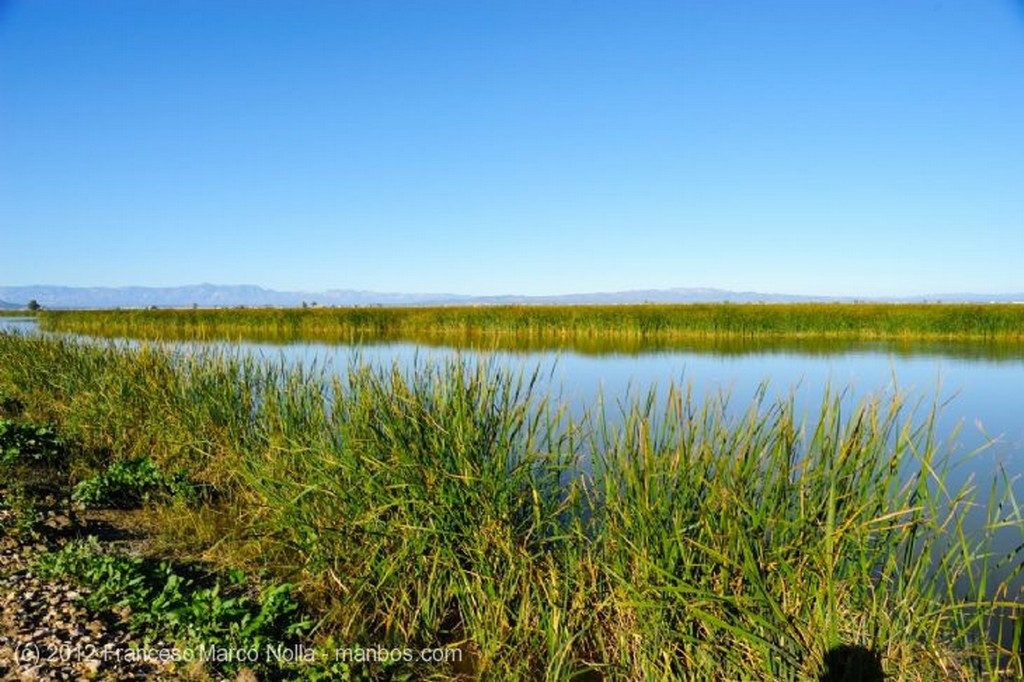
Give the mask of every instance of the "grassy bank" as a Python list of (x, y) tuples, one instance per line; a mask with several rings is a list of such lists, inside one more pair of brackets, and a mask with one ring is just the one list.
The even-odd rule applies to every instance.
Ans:
[(775, 338), (905, 340), (976, 340), (1024, 342), (1024, 305), (912, 305), (840, 304), (752, 305), (717, 304), (709, 305), (547, 306), (303, 309), (59, 311), (43, 311), (39, 323), (46, 330), (109, 336), (163, 339), (202, 338), (233, 338), (353, 340), (359, 339), (386, 340), (413, 339), (468, 343), (489, 343), (496, 339), (515, 339), (526, 342), (600, 339), (661, 341), (695, 339), (768, 339)]
[(662, 410), (651, 396), (640, 396), (614, 421), (598, 410), (574, 421), (535, 390), (533, 378), (461, 360), (409, 369), (352, 367), (344, 379), (309, 368), (294, 368), (216, 352), (175, 356), (159, 347), (80, 344), (66, 339), (0, 334), (0, 392), (34, 421), (53, 423), (76, 448), (71, 477), (83, 479), (111, 462), (151, 457), (162, 471), (181, 471), (203, 493), (153, 509), (168, 549), (272, 574), (294, 586), (319, 623), (311, 638), (340, 645), (460, 648), (460, 666), (408, 664), (413, 676), (449, 678), (457, 671), (487, 679), (569, 679), (585, 674), (607, 679), (815, 679), (850, 646), (873, 652), (891, 680), (999, 678), (998, 667), (1021, 672), (1019, 653), (1008, 652), (987, 641), (992, 615), (1017, 599), (991, 583), (995, 566), (1009, 559), (989, 555), (987, 541), (998, 525), (1020, 528), (1021, 516), (1005, 481), (984, 488), (990, 526), (974, 535), (966, 529), (975, 489), (949, 490), (943, 485), (952, 459), (932, 441), (933, 414), (911, 415), (899, 400), (870, 402), (845, 415), (833, 395), (805, 427), (789, 402), (755, 401), (743, 417), (729, 417), (722, 400), (699, 400), (675, 388)]

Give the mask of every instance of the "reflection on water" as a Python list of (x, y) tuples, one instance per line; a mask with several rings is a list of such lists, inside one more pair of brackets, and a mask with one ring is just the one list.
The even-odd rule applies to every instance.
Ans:
[(488, 352), (529, 353), (574, 353), (584, 355), (639, 355), (655, 353), (683, 353), (721, 355), (776, 354), (780, 353), (812, 356), (869, 353), (881, 353), (901, 357), (931, 356), (996, 361), (1024, 361), (1024, 342), (1009, 340), (878, 340), (847, 338), (798, 337), (717, 337), (663, 338), (599, 335), (540, 336), (514, 333), (419, 333), (413, 336), (387, 333), (354, 333), (341, 331), (332, 335), (329, 330), (318, 330), (314, 338), (291, 332), (265, 330), (198, 338), (190, 330), (169, 325), (155, 332), (151, 327), (139, 334), (127, 329), (112, 329), (103, 335), (171, 341), (227, 341), (232, 343), (289, 346), (312, 343), (329, 345), (366, 346), (413, 344), (420, 347), (458, 349)]
[(0, 332), (5, 331), (35, 331), (37, 328), (37, 321), (35, 317), (27, 316), (22, 317), (18, 316), (6, 316), (0, 316)]
[[(936, 439), (963, 454), (980, 451), (944, 481), (951, 491), (972, 480), (984, 501), (994, 476), (1006, 473), (1020, 498), (1024, 497), (1024, 344), (981, 342), (907, 342), (806, 339), (675, 341), (612, 340), (599, 338), (575, 338), (560, 342), (510, 337), (347, 338), (338, 343), (311, 342), (275, 335), (244, 339), (180, 343), (180, 348), (217, 346), (343, 373), (356, 360), (374, 365), (412, 367), (417, 361), (446, 360), (456, 355), (475, 362), (481, 358), (529, 375), (536, 368), (545, 381), (540, 387), (579, 415), (599, 404), (613, 423), (621, 406), (653, 389), (663, 401), (669, 385), (689, 385), (695, 397), (726, 394), (737, 415), (748, 407), (759, 386), (768, 381), (770, 397), (792, 398), (797, 415), (815, 416), (828, 389), (841, 393), (844, 409), (851, 410), (856, 402), (871, 397), (887, 398), (897, 390), (919, 404), (919, 416), (934, 406), (941, 407), (935, 427)], [(1022, 541), (1021, 529), (1007, 528), (1000, 533), (997, 551), (1010, 555)], [(35, 319), (0, 318), (0, 329), (35, 330)], [(1007, 565), (992, 575), (1002, 579), (1011, 568)]]
[[(798, 413), (815, 414), (827, 387), (843, 392), (844, 403), (851, 408), (858, 400), (899, 391), (923, 403), (922, 409), (943, 405), (936, 435), (963, 452), (986, 448), (967, 473), (981, 474), (1001, 463), (1013, 475), (1024, 474), (1024, 344), (1018, 342), (874, 341), (843, 339), (753, 339), (657, 340), (578, 337), (560, 340), (493, 335), (421, 336), (414, 339), (378, 336), (345, 337), (334, 342), (307, 342), (290, 335), (252, 335), (242, 339), (197, 341), (175, 336), (170, 328), (163, 339), (188, 345), (219, 346), (343, 373), (355, 358), (376, 365), (410, 366), (417, 360), (487, 357), (505, 367), (529, 372), (538, 367), (547, 379), (542, 389), (555, 394), (579, 414), (601, 401), (608, 416), (614, 419), (617, 405), (655, 388), (663, 398), (669, 384), (690, 385), (697, 396), (727, 393), (738, 411), (748, 405), (759, 385), (768, 381), (771, 395), (785, 397), (792, 394)], [(36, 318), (0, 317), (0, 329), (35, 331)]]
[[(410, 339), (391, 336), (346, 336), (333, 342), (309, 342), (288, 334), (255, 334), (244, 338), (197, 341), (168, 329), (162, 340), (224, 347), (343, 372), (355, 358), (375, 364), (410, 366), (417, 358), (444, 360), (457, 354), (465, 358), (487, 357), (506, 367), (527, 372), (537, 368), (549, 379), (545, 388), (564, 398), (576, 409), (592, 406), (600, 396), (607, 407), (653, 388), (666, 389), (670, 383), (691, 385), (696, 395), (728, 393), (736, 406), (747, 405), (759, 385), (767, 381), (776, 396), (793, 394), (799, 408), (816, 409), (827, 386), (843, 391), (848, 404), (873, 395), (899, 390), (927, 404), (952, 402), (943, 410), (939, 436), (954, 438), (957, 446), (971, 450), (993, 441), (990, 453), (999, 454), (1014, 473), (1024, 473), (1024, 412), (1020, 396), (1024, 386), (1024, 343), (981, 341), (879, 341), (817, 338), (662, 340), (620, 338), (576, 337), (559, 340), (501, 335), (433, 335)], [(0, 317), (0, 329), (36, 330), (36, 318)]]

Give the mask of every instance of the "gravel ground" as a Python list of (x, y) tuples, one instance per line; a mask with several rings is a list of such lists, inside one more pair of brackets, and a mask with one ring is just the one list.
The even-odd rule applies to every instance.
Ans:
[(68, 517), (51, 511), (46, 514), (43, 537), (27, 541), (3, 531), (13, 521), (13, 512), (0, 509), (0, 680), (153, 680), (180, 677), (158, 660), (144, 660), (133, 647), (129, 634), (113, 613), (105, 618), (90, 614), (78, 601), (87, 590), (59, 580), (45, 580), (32, 573), (32, 560), (38, 554), (55, 549), (77, 530)]

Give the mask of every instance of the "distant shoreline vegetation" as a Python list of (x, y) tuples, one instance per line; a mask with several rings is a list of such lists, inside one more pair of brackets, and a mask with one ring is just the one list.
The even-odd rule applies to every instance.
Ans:
[(50, 331), (158, 339), (223, 339), (352, 341), (407, 340), (477, 344), (511, 339), (524, 342), (565, 344), (587, 340), (644, 341), (708, 341), (792, 339), (908, 341), (993, 341), (1024, 344), (1024, 306), (1012, 304), (680, 304), (531, 306), (189, 309), (145, 309), (90, 311), (43, 311), (39, 314), (40, 328)]

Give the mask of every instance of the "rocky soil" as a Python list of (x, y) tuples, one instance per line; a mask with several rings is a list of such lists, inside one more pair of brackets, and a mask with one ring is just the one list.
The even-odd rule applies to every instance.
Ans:
[(147, 660), (114, 614), (91, 614), (78, 602), (86, 593), (86, 589), (61, 581), (45, 580), (33, 573), (33, 559), (40, 554), (57, 548), (69, 538), (96, 532), (96, 522), (85, 519), (73, 521), (66, 515), (54, 511), (42, 512), (41, 532), (36, 534), (7, 532), (15, 523), (14, 511), (0, 509), (0, 680), (22, 681), (45, 680), (147, 680), (181, 678), (174, 670), (158, 660)]

